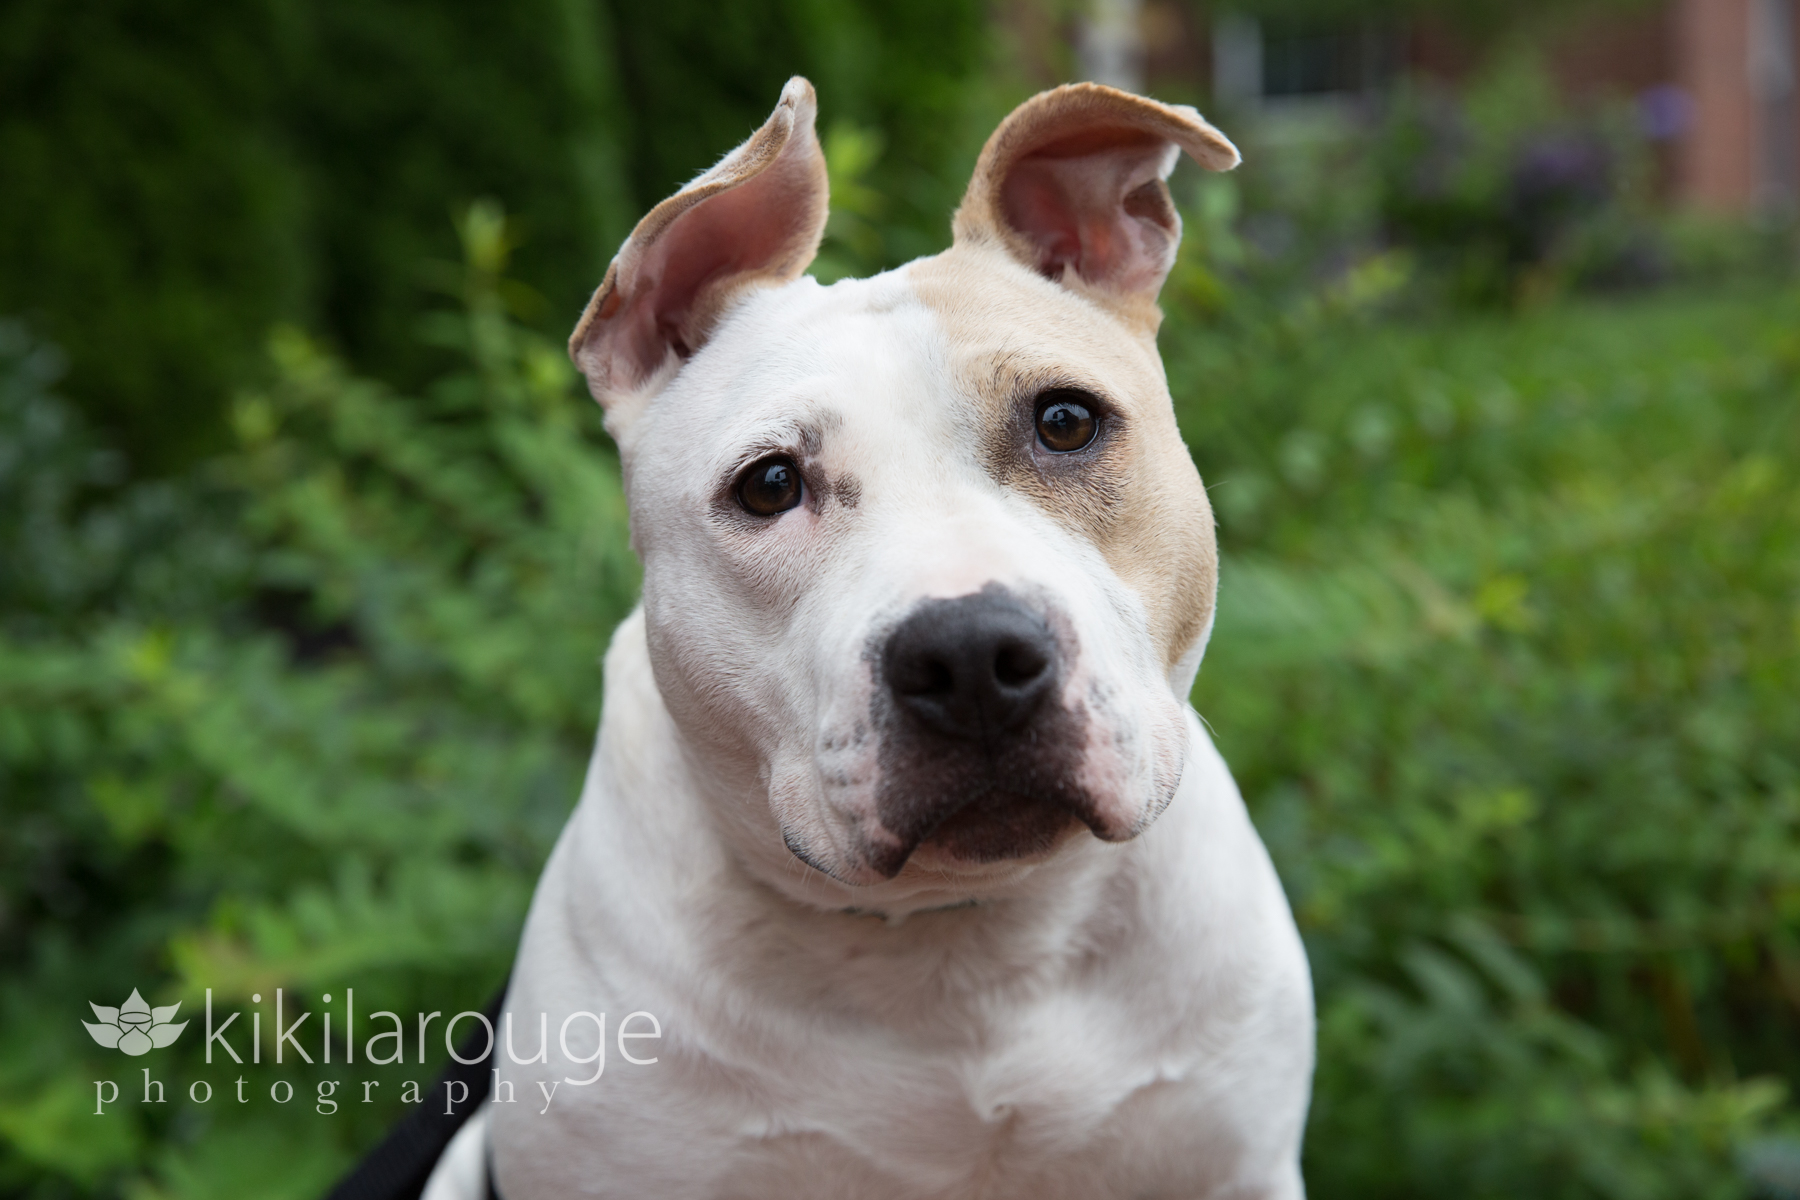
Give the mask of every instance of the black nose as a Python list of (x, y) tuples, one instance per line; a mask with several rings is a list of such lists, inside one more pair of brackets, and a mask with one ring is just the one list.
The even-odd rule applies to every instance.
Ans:
[(891, 633), (883, 654), (884, 675), (897, 703), (934, 731), (958, 739), (991, 741), (1023, 727), (1056, 683), (1057, 646), (1044, 621), (1003, 589), (991, 585), (978, 594), (922, 603)]

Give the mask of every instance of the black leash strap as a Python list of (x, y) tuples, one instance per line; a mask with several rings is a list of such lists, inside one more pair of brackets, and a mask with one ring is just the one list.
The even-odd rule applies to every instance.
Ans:
[[(494, 1053), (483, 1060), (467, 1064), (451, 1059), (423, 1103), (413, 1110), (330, 1192), (327, 1200), (418, 1200), (431, 1173), (450, 1141), (488, 1095)], [(446, 1084), (459, 1081), (467, 1087), (467, 1098), (446, 1111), (435, 1100), (449, 1096)], [(487, 1039), (487, 1031), (477, 1028), (465, 1038), (458, 1051), (464, 1057), (473, 1057)], [(484, 1010), (491, 1028), (497, 1029), (505, 991), (504, 986)]]

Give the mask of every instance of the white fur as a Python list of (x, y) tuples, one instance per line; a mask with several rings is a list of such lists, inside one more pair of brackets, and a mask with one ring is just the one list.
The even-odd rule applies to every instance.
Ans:
[(486, 1200), (487, 1188), (486, 1154), (488, 1121), (486, 1112), (476, 1112), (457, 1132), (439, 1160), (421, 1192), (420, 1200)]
[[(488, 1106), (497, 1182), (506, 1200), (575, 1197), (807, 1197), (1299, 1197), (1298, 1153), (1311, 1069), (1311, 994), (1304, 954), (1281, 888), (1227, 770), (1185, 699), (1201, 646), (1170, 669), (1152, 648), (1143, 600), (1121, 583), (1097, 548), (985, 474), (968, 413), (949, 376), (947, 334), (901, 272), (823, 287), (808, 279), (751, 292), (731, 310), (702, 353), (614, 412), (645, 576), (644, 604), (618, 630), (606, 661), (605, 713), (583, 796), (548, 863), (531, 909), (508, 1000), (521, 1055), (537, 1048), (538, 1013), (549, 1013), (550, 1062), (519, 1065), (498, 1048), (495, 1060), (516, 1101)], [(996, 581), (1062, 615), (1079, 640), (1063, 698), (1085, 700), (1091, 717), (1083, 769), (1117, 843), (1082, 831), (1039, 860), (967, 865), (926, 844), (892, 881), (857, 860), (857, 835), (875, 834), (876, 747), (868, 732), (869, 639), (923, 598), (961, 596)], [(748, 539), (722, 533), (714, 509), (719, 483), (761, 453), (790, 446), (805, 422), (822, 428), (817, 462), (858, 480), (859, 501), (798, 508)], [(605, 1073), (563, 1059), (557, 1029), (576, 1010), (607, 1014)], [(626, 1064), (613, 1041), (623, 1016), (653, 1012), (665, 1036), (633, 1047), (655, 1065)], [(576, 1020), (569, 1037), (577, 1055), (592, 1049), (592, 1023)], [(798, 839), (827, 871), (803, 865), (783, 841)]]

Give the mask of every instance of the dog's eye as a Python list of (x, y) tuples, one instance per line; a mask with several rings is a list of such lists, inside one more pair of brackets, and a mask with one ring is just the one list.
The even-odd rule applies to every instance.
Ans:
[(801, 474), (791, 459), (777, 456), (760, 460), (748, 468), (740, 478), (736, 492), (739, 503), (748, 512), (762, 516), (773, 516), (798, 506), (804, 493)]
[(1082, 449), (1093, 440), (1098, 430), (1097, 403), (1092, 395), (1076, 389), (1054, 389), (1040, 396), (1037, 403), (1036, 430), (1040, 443), (1051, 452), (1067, 453)]

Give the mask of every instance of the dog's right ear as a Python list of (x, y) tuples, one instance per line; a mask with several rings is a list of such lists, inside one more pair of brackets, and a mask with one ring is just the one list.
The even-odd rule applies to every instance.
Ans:
[(1095, 83), (1077, 83), (1042, 92), (1023, 103), (1006, 118), (984, 146), (953, 226), (956, 242), (999, 245), (1024, 265), (1140, 321), (1153, 332), (1158, 319), (1154, 300), (1174, 261), (1182, 227), (1165, 182), (1182, 150), (1208, 169), (1226, 171), (1239, 164), (1238, 150), (1192, 107), (1169, 105)]
[(809, 81), (797, 76), (788, 82), (772, 115), (745, 143), (643, 217), (621, 248), (571, 336), (569, 351), (613, 425), (619, 420), (621, 403), (641, 393), (703, 345), (730, 298), (747, 285), (790, 281), (806, 269), (816, 253), (828, 214), (828, 171), (815, 131), (816, 97)]

